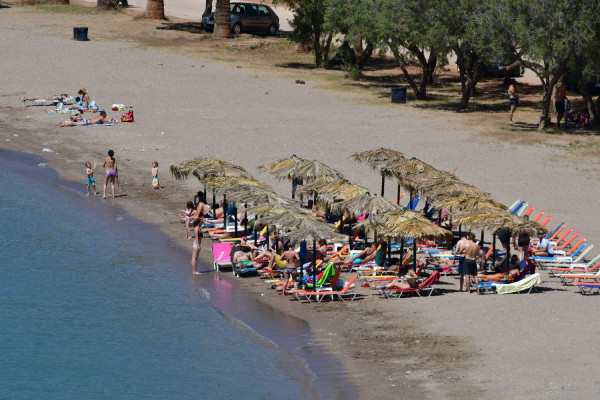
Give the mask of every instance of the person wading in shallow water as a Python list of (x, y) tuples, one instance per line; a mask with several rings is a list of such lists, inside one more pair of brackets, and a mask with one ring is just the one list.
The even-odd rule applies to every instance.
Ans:
[(115, 194), (114, 183), (118, 173), (117, 163), (114, 157), (114, 151), (109, 149), (108, 155), (104, 160), (103, 166), (106, 168), (104, 182), (103, 191), (103, 195), (102, 199), (106, 199), (106, 191), (108, 182), (110, 181), (112, 193), (112, 197), (115, 198)]

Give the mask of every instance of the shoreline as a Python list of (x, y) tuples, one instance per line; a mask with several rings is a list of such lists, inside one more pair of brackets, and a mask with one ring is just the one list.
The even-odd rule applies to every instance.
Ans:
[[(559, 149), (499, 142), (485, 137), (484, 131), (468, 124), (469, 116), (412, 108), (356, 106), (351, 95), (324, 93), (307, 84), (306, 89), (266, 73), (235, 68), (203, 59), (204, 67), (200, 72), (189, 68), (199, 60), (174, 55), (158, 50), (141, 50), (126, 42), (100, 39), (85, 44), (48, 36), (63, 19), (53, 15), (50, 25), (31, 26), (43, 16), (16, 12), (16, 21), (7, 21), (8, 51), (15, 59), (6, 58), (11, 81), (5, 80), (5, 91), (0, 99), (0, 122), (9, 142), (2, 141), (2, 147), (45, 155), (66, 181), (82, 182), (84, 160), (102, 160), (108, 147), (114, 148), (123, 173), (119, 192), (128, 195), (115, 201), (133, 216), (158, 227), (183, 249), (190, 250), (175, 213), (201, 186), (192, 181), (176, 182), (166, 174), (168, 165), (198, 156), (211, 156), (242, 164), (249, 172), (287, 196), (289, 183), (279, 183), (268, 175), (256, 173), (256, 166), (291, 154), (318, 159), (343, 172), (353, 181), (376, 189), (380, 181), (374, 172), (347, 159), (352, 152), (384, 145), (417, 156), (439, 168), (455, 170), (462, 179), (492, 193), (494, 198), (509, 204), (521, 195), (554, 215), (553, 227), (563, 218), (587, 233), (592, 242), (600, 236), (600, 225), (586, 214), (597, 204), (597, 188), (579, 194), (575, 205), (568, 196), (593, 183), (598, 163), (592, 162), (581, 168)], [(305, 305), (270, 294), (257, 301), (310, 322), (315, 339), (343, 362), (350, 382), (356, 382), (359, 398), (398, 396), (398, 392), (409, 398), (480, 398), (482, 388), (513, 398), (529, 398), (536, 387), (543, 398), (553, 398), (560, 392), (561, 372), (570, 369), (572, 382), (584, 388), (594, 377), (560, 350), (545, 355), (543, 368), (537, 365), (542, 348), (570, 335), (571, 323), (590, 324), (570, 315), (570, 323), (560, 323), (549, 311), (569, 316), (569, 302), (583, 311), (593, 311), (594, 301), (559, 292), (565, 289), (549, 284), (551, 290), (534, 296), (466, 297), (453, 293), (457, 286), (454, 277), (444, 281), (444, 295), (426, 299), (380, 300), (365, 290), (361, 301), (345, 304)], [(118, 124), (114, 128), (94, 127), (73, 129), (52, 127), (60, 117), (44, 115), (41, 107), (36, 110), (18, 107), (16, 99), (27, 92), (53, 93), (59, 87), (75, 89), (86, 86), (94, 99), (106, 107), (110, 100), (136, 106), (136, 124)], [(74, 67), (61, 71), (62, 60), (54, 52), (71, 59), (84, 56), (96, 72), (90, 76)], [(260, 280), (224, 278), (237, 288), (256, 295), (265, 292), (265, 284)], [(32, 53), (45, 63), (37, 65), (39, 76), (19, 69), (29, 58), (15, 49), (33, 45)], [(163, 189), (152, 191), (148, 178), (151, 160), (159, 159)], [(513, 360), (505, 356), (513, 350), (505, 338), (517, 341), (519, 351)], [(516, 361), (530, 370), (525, 377), (510, 368)], [(559, 188), (543, 184), (548, 175), (561, 184)], [(591, 336), (583, 334), (572, 341), (583, 345)], [(206, 242), (201, 256), (210, 262), (211, 255)], [(594, 364), (595, 351), (590, 351), (583, 359)], [(24, 133), (12, 139), (12, 127)], [(51, 147), (55, 153), (41, 153), (41, 147)], [(113, 62), (123, 68), (115, 75)], [(538, 330), (550, 333), (540, 338)], [(121, 86), (136, 87), (134, 92)], [(281, 122), (273, 128), (272, 120)]]
[[(339, 360), (326, 352), (318, 345), (314, 344), (309, 323), (270, 307), (266, 308), (256, 300), (256, 297), (247, 293), (232, 292), (229, 282), (214, 274), (210, 264), (201, 260), (199, 267), (200, 276), (191, 277), (191, 284), (198, 289), (209, 305), (219, 312), (242, 332), (260, 342), (276, 349), (279, 356), (276, 360), (288, 377), (306, 387), (307, 397), (351, 399), (357, 398), (350, 383), (346, 381)], [(116, 216), (120, 222), (115, 228), (121, 234), (137, 236), (140, 230), (144, 232), (145, 241), (158, 243), (169, 248), (178, 261), (188, 261), (189, 255), (180, 248), (170, 237), (159, 231), (158, 227), (130, 216), (128, 212), (118, 204), (109, 206), (103, 204), (101, 199), (87, 198), (76, 182), (64, 180), (56, 169), (47, 166), (48, 161), (44, 156), (2, 149), (0, 153), (0, 164), (19, 165), (19, 173), (36, 173), (36, 168), (44, 168), (43, 175), (61, 195), (73, 199), (91, 211), (103, 213), (108, 218)], [(187, 263), (174, 262), (175, 271), (181, 278), (189, 280)], [(226, 299), (220, 292), (224, 291), (228, 293)], [(265, 330), (263, 326), (271, 326), (272, 330)], [(288, 322), (285, 324), (278, 324), (282, 319)], [(33, 175), (31, 179), (42, 179)], [(331, 374), (331, 370), (338, 373)]]

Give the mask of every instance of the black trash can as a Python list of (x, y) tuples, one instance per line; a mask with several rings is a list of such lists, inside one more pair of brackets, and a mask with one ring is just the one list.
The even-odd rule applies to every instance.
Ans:
[(407, 88), (405, 87), (392, 87), (391, 92), (391, 99), (392, 103), (406, 103), (407, 93)]
[(88, 39), (88, 27), (74, 27), (73, 30), (74, 36), (74, 40), (81, 41), (87, 41)]

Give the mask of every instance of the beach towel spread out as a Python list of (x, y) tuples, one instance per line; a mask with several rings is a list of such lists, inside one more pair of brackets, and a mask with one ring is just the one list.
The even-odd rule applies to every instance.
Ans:
[(113, 126), (116, 124), (111, 122), (111, 123), (100, 124), (96, 124), (78, 125), (73, 125), (72, 127), (92, 126)]
[[(56, 98), (56, 100), (25, 100), (23, 104), (27, 107), (32, 106), (49, 106), (56, 105), (61, 102), (59, 102)], [(63, 99), (62, 104), (72, 104), (74, 100), (74, 99), (73, 95), (71, 97)]]
[(539, 273), (534, 274), (517, 282), (509, 284), (496, 284), (496, 290), (498, 294), (514, 293), (529, 289), (531, 287), (542, 283), (541, 277)]

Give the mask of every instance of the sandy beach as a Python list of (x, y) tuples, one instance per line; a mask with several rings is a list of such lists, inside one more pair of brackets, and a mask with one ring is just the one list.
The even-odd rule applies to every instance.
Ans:
[[(176, 182), (168, 173), (168, 166), (196, 157), (210, 156), (236, 163), (287, 197), (291, 186), (257, 170), (257, 166), (291, 154), (319, 160), (344, 173), (351, 180), (379, 192), (380, 178), (368, 167), (349, 160), (352, 153), (384, 146), (412, 155), (440, 169), (453, 170), (460, 179), (490, 192), (494, 199), (509, 205), (519, 198), (552, 215), (551, 229), (563, 221), (594, 243), (600, 242), (598, 173), (599, 161), (568, 150), (567, 144), (577, 139), (566, 135), (552, 139), (553, 145), (544, 145), (545, 135), (532, 131), (509, 131), (505, 113), (489, 113), (492, 123), (481, 126), (474, 115), (392, 104), (371, 104), (359, 95), (322, 90), (319, 72), (303, 72), (306, 85), (298, 85), (286, 76), (151, 47), (138, 45), (135, 35), (156, 34), (155, 22), (134, 21), (127, 15), (95, 16), (34, 13), (25, 7), (0, 8), (1, 52), (0, 147), (46, 156), (49, 167), (56, 168), (64, 179), (85, 184), (84, 161), (100, 162), (110, 148), (119, 162), (120, 182), (114, 202), (136, 217), (157, 226), (183, 248), (192, 251), (176, 213), (202, 186), (195, 181)], [(310, 322), (316, 340), (341, 359), (360, 398), (463, 399), (487, 398), (538, 399), (571, 399), (594, 396), (600, 350), (592, 345), (599, 322), (596, 296), (583, 297), (542, 273), (542, 291), (530, 295), (480, 296), (458, 293), (458, 278), (445, 276), (439, 285), (442, 295), (432, 297), (383, 300), (365, 288), (356, 288), (364, 297), (352, 303), (300, 304), (266, 289), (266, 284), (257, 278), (237, 279), (225, 274), (237, 287), (257, 295), (270, 306)], [(43, 107), (24, 107), (18, 99), (26, 95), (50, 95), (64, 90), (74, 93), (83, 86), (102, 108), (117, 103), (134, 106), (136, 122), (108, 127), (58, 128), (65, 115), (48, 114)], [(83, 43), (71, 40), (73, 26), (89, 26), (91, 40)], [(151, 161), (158, 160), (162, 189), (153, 191), (150, 182)], [(496, 130), (507, 128), (506, 137), (489, 136), (489, 125)], [(205, 261), (213, 259), (208, 239), (201, 254)], [(176, 40), (183, 32), (157, 31)], [(386, 198), (395, 196), (394, 184), (390, 179)], [(121, 113), (109, 112), (109, 117), (119, 118)]]

